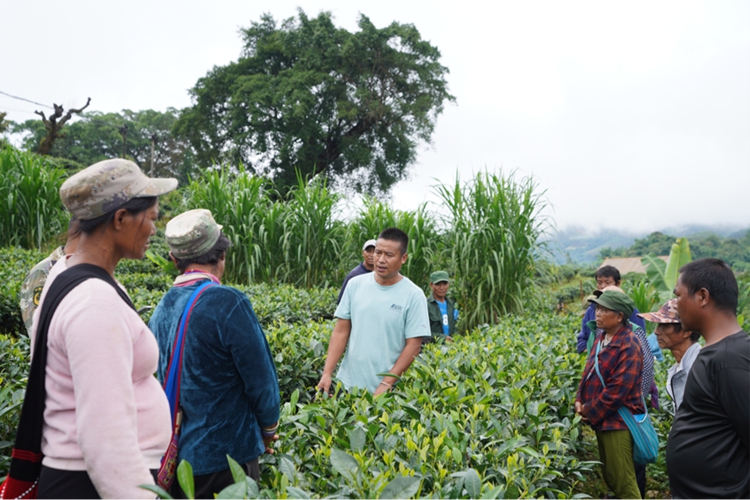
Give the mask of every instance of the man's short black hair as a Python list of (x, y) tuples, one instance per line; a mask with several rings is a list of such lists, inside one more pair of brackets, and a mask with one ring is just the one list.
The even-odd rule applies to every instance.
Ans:
[(218, 263), (224, 255), (226, 251), (231, 245), (231, 242), (222, 231), (217, 241), (211, 249), (205, 253), (197, 257), (186, 259), (175, 259), (177, 260), (176, 264), (180, 272), (184, 272), (191, 264), (208, 265), (214, 265)]
[(401, 255), (404, 255), (407, 251), (409, 239), (408, 235), (403, 231), (397, 228), (388, 228), (379, 233), (378, 239), (383, 239), (398, 242)]
[[(675, 333), (680, 333), (683, 329), (682, 324), (678, 322), (679, 323), (670, 323), (670, 324), (673, 328)], [(696, 331), (692, 331), (690, 336), (689, 339), (693, 342), (697, 342), (700, 338), (700, 333)]]
[(595, 279), (598, 278), (610, 277), (613, 278), (616, 284), (620, 283), (621, 279), (621, 275), (618, 269), (611, 265), (607, 265), (598, 269), (595, 273)]
[(688, 263), (679, 269), (681, 281), (685, 286), (691, 296), (704, 288), (709, 292), (709, 296), (713, 301), (716, 308), (736, 315), (737, 310), (739, 290), (735, 276), (728, 264), (722, 260), (713, 258), (705, 258)]

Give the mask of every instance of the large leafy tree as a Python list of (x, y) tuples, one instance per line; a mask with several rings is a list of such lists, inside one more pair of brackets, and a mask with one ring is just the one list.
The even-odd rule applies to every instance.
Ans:
[[(177, 176), (184, 184), (187, 180), (192, 162), (192, 151), (188, 142), (178, 138), (172, 132), (178, 114), (175, 109), (169, 108), (164, 112), (149, 110), (136, 111), (124, 110), (120, 113), (103, 113), (94, 111), (83, 114), (80, 119), (66, 126), (64, 131), (56, 141), (50, 151), (50, 155), (67, 160), (69, 165), (75, 168), (86, 166), (105, 159), (123, 156), (134, 161), (146, 172), (151, 171), (151, 159), (152, 137), (154, 141), (154, 174)], [(23, 141), (23, 148), (34, 151), (45, 136), (45, 125), (39, 120), (29, 120), (14, 127), (15, 132), (26, 134)]]
[(330, 12), (310, 19), (301, 9), (297, 17), (288, 19), (279, 26), (269, 14), (240, 32), (244, 38), (244, 50), (238, 61), (213, 69), (191, 89), (194, 106), (183, 111), (175, 129), (190, 140), (204, 166), (217, 162), (242, 163), (256, 174), (271, 177), (282, 192), (296, 183), (296, 170), (306, 177), (321, 175), (331, 182), (362, 192), (384, 192), (405, 176), (420, 141), (428, 142), (445, 102), (455, 100), (448, 92), (446, 77), (448, 69), (439, 63), (440, 51), (421, 37), (414, 25), (394, 23), (379, 30), (364, 14), (359, 17), (359, 30), (353, 33), (334, 26)]

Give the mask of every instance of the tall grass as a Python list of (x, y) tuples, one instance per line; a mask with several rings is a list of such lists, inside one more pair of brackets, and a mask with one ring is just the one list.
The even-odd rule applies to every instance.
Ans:
[(346, 227), (337, 217), (336, 206), (341, 196), (329, 190), (322, 178), (317, 177), (308, 182), (298, 175), (298, 185), (288, 194), (286, 221), (284, 227), (283, 246), (285, 261), (283, 282), (309, 287), (330, 283), (340, 266), (341, 249), (345, 246), (346, 236)]
[[(243, 170), (233, 172), (226, 168), (204, 171), (199, 178), (192, 180), (186, 191), (186, 209), (203, 208), (211, 210), (215, 220), (224, 226), (224, 232), (233, 244), (227, 253), (226, 280), (237, 283), (249, 283), (258, 280), (266, 281), (276, 276), (276, 269), (280, 264), (278, 259), (268, 257), (280, 256), (280, 248), (271, 246), (275, 242), (274, 233), (269, 239), (268, 222), (270, 200), (267, 191), (270, 187), (268, 181), (262, 178), (253, 176)], [(275, 226), (280, 225), (278, 220), (271, 219), (270, 224), (273, 234)]]
[(383, 230), (390, 227), (396, 227), (404, 231), (409, 237), (408, 257), (406, 264), (401, 268), (401, 273), (419, 286), (426, 287), (430, 274), (439, 264), (440, 249), (446, 245), (438, 231), (435, 219), (425, 203), (413, 211), (405, 211), (395, 210), (383, 202), (372, 198), (364, 199), (363, 206), (349, 228), (350, 241), (349, 250), (349, 255), (359, 255), (363, 243), (368, 239), (375, 238)]
[(41, 249), (44, 243), (61, 233), (66, 227), (69, 216), (63, 207), (59, 194), (59, 189), (66, 175), (65, 171), (57, 167), (53, 160), (35, 154), (16, 150), (8, 145), (0, 151), (0, 246), (19, 246), (29, 249)]
[(316, 179), (306, 182), (300, 178), (297, 186), (291, 190), (286, 201), (281, 200), (268, 181), (243, 171), (233, 172), (226, 168), (204, 172), (200, 178), (193, 180), (187, 189), (187, 208), (206, 208), (211, 210), (217, 222), (224, 225), (224, 231), (234, 245), (227, 254), (226, 279), (234, 283), (281, 282), (307, 287), (338, 281), (341, 269), (340, 254), (346, 240), (346, 227), (337, 217), (336, 206), (340, 195), (329, 190), (323, 181)]
[(535, 265), (534, 258), (538, 240), (545, 230), (546, 219), (539, 214), (545, 205), (533, 179), (528, 177), (517, 180), (514, 174), (506, 176), (484, 172), (463, 185), (457, 177), (452, 185), (442, 184), (434, 188), (449, 212), (446, 222), (450, 260), (455, 274), (453, 290), (462, 308), (462, 327), (469, 329), (479, 325), (495, 323), (504, 314), (523, 311), (532, 289)]

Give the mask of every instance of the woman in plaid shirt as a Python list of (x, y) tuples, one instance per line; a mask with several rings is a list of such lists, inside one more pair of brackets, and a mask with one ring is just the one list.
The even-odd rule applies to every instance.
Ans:
[[(589, 301), (596, 304), (596, 321), (599, 331), (584, 369), (575, 404), (575, 410), (596, 432), (600, 458), (603, 468), (604, 480), (618, 498), (641, 498), (633, 467), (633, 443), (631, 433), (617, 411), (622, 405), (635, 414), (642, 414), (646, 411), (643, 405), (641, 384), (643, 361), (643, 356), (638, 338), (630, 329), (628, 320), (635, 306), (632, 300), (626, 294), (615, 291), (605, 291), (598, 298), (590, 296)], [(599, 371), (604, 381), (604, 386), (596, 370), (597, 358)]]

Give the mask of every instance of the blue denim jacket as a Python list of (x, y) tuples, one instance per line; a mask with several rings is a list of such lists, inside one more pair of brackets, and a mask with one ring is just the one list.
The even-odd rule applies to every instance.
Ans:
[[(246, 463), (261, 455), (265, 450), (261, 435), (261, 426), (271, 426), (278, 421), (280, 409), (279, 388), (275, 366), (270, 348), (248, 298), (241, 291), (222, 285), (208, 288), (200, 297), (194, 306), (186, 334), (180, 392), (180, 405), (184, 408), (178, 460), (186, 459), (191, 464), (195, 475), (209, 474), (228, 469), (227, 454), (240, 463)], [(163, 383), (180, 317), (190, 295), (202, 281), (198, 281), (189, 285), (172, 287), (163, 298), (153, 313), (149, 325), (157, 340), (160, 352), (158, 379)]]

